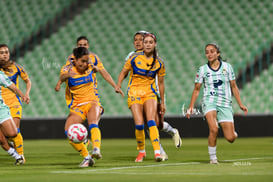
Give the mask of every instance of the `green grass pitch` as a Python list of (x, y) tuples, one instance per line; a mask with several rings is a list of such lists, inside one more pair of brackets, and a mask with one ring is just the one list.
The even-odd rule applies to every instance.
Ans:
[(79, 168), (78, 164), (82, 161), (82, 157), (70, 146), (66, 140), (25, 140), (24, 143), (26, 162), (23, 166), (14, 166), (14, 159), (1, 149), (0, 154), (0, 182), (41, 182), (45, 181), (56, 182), (65, 182), (76, 181), (80, 182), (87, 181), (93, 182), (106, 181), (116, 182), (124, 181), (135, 182), (133, 181), (144, 182), (148, 181), (165, 182), (179, 181), (186, 182), (188, 181), (193, 182), (199, 181), (206, 182), (216, 181), (227, 182), (233, 181), (258, 182), (273, 182), (273, 137), (267, 137), (265, 138), (239, 138), (232, 144), (230, 144), (222, 138), (218, 139), (217, 150), (219, 165), (212, 165), (208, 164), (209, 159), (207, 149), (207, 138), (189, 138), (183, 139), (183, 145), (181, 149), (175, 149), (172, 139), (162, 139), (161, 142), (169, 157), (168, 161), (157, 163), (154, 159), (151, 142), (146, 139), (146, 148), (147, 156), (142, 163), (135, 163), (134, 160), (137, 155), (136, 144), (135, 139), (103, 139), (101, 148), (103, 157), (101, 160), (97, 160), (95, 166), (87, 168)]

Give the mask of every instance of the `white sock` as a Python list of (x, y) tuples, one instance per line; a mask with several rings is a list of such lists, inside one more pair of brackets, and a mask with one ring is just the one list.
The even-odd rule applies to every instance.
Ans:
[(84, 158), (87, 159), (91, 159), (91, 156), (89, 154)]
[(154, 154), (160, 154), (160, 150), (156, 150), (155, 149)]
[(17, 160), (18, 159), (22, 157), (16, 152), (16, 150), (14, 148), (10, 147), (10, 148), (7, 152), (8, 154)]
[(217, 160), (216, 153), (216, 147), (217, 146), (213, 147), (208, 146), (208, 151), (210, 158), (210, 160)]
[(176, 130), (174, 130), (174, 129), (170, 124), (165, 121), (163, 123), (163, 127), (162, 131), (167, 132), (169, 134), (173, 136), (176, 132)]
[(138, 151), (141, 153), (145, 153), (145, 149), (141, 150)]
[(159, 141), (160, 149), (160, 154), (166, 154), (160, 142)]
[(237, 139), (238, 135), (238, 134), (235, 130), (234, 133)]

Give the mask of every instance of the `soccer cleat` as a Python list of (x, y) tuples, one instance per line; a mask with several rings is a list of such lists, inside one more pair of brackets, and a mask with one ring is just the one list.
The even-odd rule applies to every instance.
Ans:
[(146, 153), (144, 152), (139, 152), (139, 153), (136, 159), (135, 158), (135, 162), (142, 162), (146, 155)]
[(96, 163), (95, 162), (92, 158), (88, 159), (90, 158), (84, 158), (84, 160), (80, 163), (79, 167), (87, 167), (92, 166)]
[(23, 165), (26, 161), (24, 155), (22, 155), (23, 161)]
[(173, 129), (177, 132), (173, 135), (172, 139), (173, 138), (176, 148), (180, 148), (182, 145), (182, 140), (179, 134), (179, 131), (177, 129)]
[(218, 159), (212, 159), (214, 160), (210, 160), (210, 164), (219, 164), (217, 160)]
[(162, 158), (162, 161), (167, 161), (168, 159), (168, 155), (166, 153), (162, 153), (160, 154)]
[(96, 147), (95, 147), (92, 152), (92, 156), (91, 154), (92, 158), (98, 159), (101, 159), (102, 157), (101, 152), (100, 154), (100, 149)]
[(15, 165), (20, 165), (24, 164), (24, 158), (21, 156), (20, 158), (16, 159)]
[(163, 161), (163, 157), (158, 153), (156, 154), (155, 155), (155, 160), (156, 162), (160, 162)]

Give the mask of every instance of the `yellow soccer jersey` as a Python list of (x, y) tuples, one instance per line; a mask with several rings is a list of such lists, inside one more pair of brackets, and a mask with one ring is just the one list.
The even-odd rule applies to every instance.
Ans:
[[(89, 63), (93, 63), (93, 65), (98, 67), (100, 69), (104, 69), (104, 67), (101, 61), (97, 55), (91, 52), (89, 52)], [(72, 53), (67, 59), (67, 61), (65, 65), (65, 66), (73, 63), (73, 61), (75, 58), (75, 57)], [(93, 82), (97, 85), (96, 73), (93, 73), (93, 78), (95, 82)]]
[(93, 72), (93, 64), (91, 63), (88, 68), (83, 74), (78, 72), (76, 68), (73, 64), (66, 65), (62, 67), (61, 71), (61, 75), (67, 73), (71, 70), (72, 70), (77, 73), (76, 75), (66, 80), (66, 91), (65, 95), (66, 99), (66, 102), (69, 108), (86, 104), (92, 102), (99, 102), (99, 95), (94, 80), (92, 76)]
[(150, 70), (153, 60), (153, 58), (149, 59), (148, 61), (146, 57), (145, 57), (143, 52), (137, 54), (133, 56), (127, 60), (124, 66), (125, 69), (130, 70), (130, 76), (127, 91), (128, 96), (134, 96), (143, 97), (152, 93), (156, 94), (157, 90), (155, 82), (155, 78), (158, 73), (158, 76), (165, 76), (165, 69), (163, 61), (159, 58), (157, 58), (155, 63), (152, 69)]
[[(8, 71), (4, 71), (2, 70), (17, 87), (18, 89), (19, 87), (19, 75), (23, 80), (27, 80), (29, 78), (28, 75), (22, 66), (16, 63), (14, 63), (9, 66)], [(7, 105), (10, 107), (12, 107), (18, 105), (22, 105), (20, 98), (13, 92), (7, 88), (2, 88), (2, 96), (5, 103)]]

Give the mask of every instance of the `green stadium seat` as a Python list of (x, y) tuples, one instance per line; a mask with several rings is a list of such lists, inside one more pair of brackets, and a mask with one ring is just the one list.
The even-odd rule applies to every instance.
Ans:
[[(64, 95), (64, 89), (58, 94), (52, 92), (59, 75), (59, 69), (47, 70), (40, 69), (43, 58), (63, 64), (75, 45), (75, 39), (80, 35), (86, 35), (90, 40), (90, 50), (98, 55), (115, 81), (122, 67), (122, 62), (127, 53), (133, 50), (132, 37), (135, 32), (142, 29), (156, 33), (158, 40), (159, 54), (166, 62), (167, 73), (166, 77), (167, 115), (180, 114), (182, 103), (190, 99), (194, 84), (194, 78), (198, 67), (206, 63), (206, 58), (204, 54), (204, 46), (210, 42), (215, 42), (220, 45), (223, 57), (228, 59), (228, 62), (232, 64), (237, 74), (239, 70), (245, 67), (253, 58), (251, 54), (267, 41), (272, 42), (273, 36), (272, 32), (273, 26), (269, 15), (270, 13), (271, 1), (250, 1), (244, 0), (236, 2), (230, 1), (216, 1), (212, 4), (194, 0), (190, 3), (186, 1), (173, 1), (163, 0), (159, 2), (154, 0), (150, 1), (143, 0), (135, 1), (119, 0), (121, 1), (96, 1), (57, 32), (44, 41), (31, 52), (26, 54), (24, 58), (19, 58), (19, 62), (25, 64), (33, 81), (33, 90), (37, 90), (32, 97), (40, 99), (38, 93), (46, 94), (50, 93), (42, 105), (34, 102), (30, 107), (26, 108), (25, 115), (31, 117), (35, 116), (52, 117), (67, 116), (68, 111), (65, 104)], [(0, 14), (6, 17), (7, 21), (3, 20), (6, 30), (0, 30), (2, 36), (1, 41), (12, 42), (12, 47), (25, 37), (18, 38), (18, 32), (24, 32), (26, 37), (43, 23), (43, 19), (47, 20), (51, 18), (63, 8), (73, 1), (59, 0), (57, 2), (53, 0), (39, 1), (22, 6), (22, 2), (18, 0), (18, 4), (8, 1), (0, 1)], [(105, 115), (130, 115), (130, 111), (127, 107), (126, 100), (112, 93), (113, 89), (100, 77), (99, 84), (99, 91), (106, 110)], [(242, 89), (242, 99), (249, 108), (251, 113), (265, 112), (268, 107), (265, 97), (271, 97), (264, 93), (259, 99), (263, 104), (262, 110), (255, 106), (256, 100), (252, 100), (261, 86), (259, 82), (255, 80)], [(24, 7), (25, 16), (14, 10), (13, 6)], [(266, 75), (260, 75), (260, 80), (263, 80), (273, 73), (269, 71)], [(241, 112), (238, 106), (234, 105), (234, 112)], [(36, 27), (32, 26), (32, 21), (41, 23)], [(264, 88), (272, 91), (272, 87), (265, 85)], [(41, 84), (40, 76), (47, 84)], [(209, 16), (213, 10), (215, 16)], [(48, 103), (53, 103), (52, 110)], [(145, 7), (153, 7), (151, 10)], [(7, 22), (13, 22), (10, 26)], [(124, 91), (127, 83), (124, 83)], [(25, 21), (25, 25), (20, 24)], [(19, 16), (16, 20), (12, 19)], [(39, 9), (42, 11), (33, 11)], [(12, 14), (8, 12), (8, 8)], [(40, 72), (34, 71), (38, 69)]]

